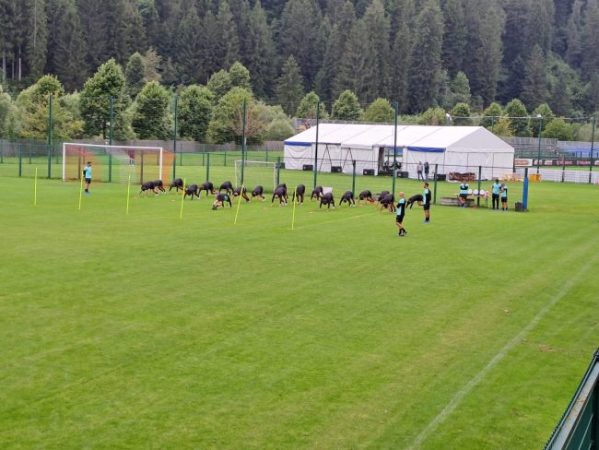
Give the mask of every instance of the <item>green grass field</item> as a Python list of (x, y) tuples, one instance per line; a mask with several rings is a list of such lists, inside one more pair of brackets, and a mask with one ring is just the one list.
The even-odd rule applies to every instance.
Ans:
[[(368, 206), (321, 210), (311, 201), (296, 209), (295, 231), (290, 231), (292, 209), (259, 202), (240, 205), (238, 224), (234, 225), (235, 208), (212, 212), (209, 199), (186, 201), (180, 221), (181, 198), (173, 193), (156, 197), (130, 196), (130, 215), (125, 215), (126, 185), (95, 183), (78, 212), (79, 184), (41, 179), (38, 185), (38, 205), (33, 207), (33, 179), (1, 177), (3, 242), (0, 275), (0, 449), (142, 448), (196, 449), (405, 449), (541, 449), (566, 407), (599, 341), (599, 276), (599, 214), (597, 186), (544, 183), (531, 185), (529, 214), (433, 206), (431, 225), (423, 225), (420, 207), (407, 212), (408, 238), (397, 238), (393, 215)], [(356, 190), (390, 188), (389, 179), (359, 177)], [(324, 175), (319, 179), (339, 192), (350, 187), (351, 177)], [(281, 181), (310, 183), (311, 173), (285, 172)], [(398, 180), (398, 189), (413, 194), (422, 190), (417, 182)], [(232, 168), (214, 168), (211, 178), (216, 182), (230, 176)], [(456, 195), (457, 185), (441, 183), (438, 195)], [(181, 176), (203, 182), (203, 173), (191, 168)], [(509, 207), (520, 198), (521, 185), (512, 184)]]

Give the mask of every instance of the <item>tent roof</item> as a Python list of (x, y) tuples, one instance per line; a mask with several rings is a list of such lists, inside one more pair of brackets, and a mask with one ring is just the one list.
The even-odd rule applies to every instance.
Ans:
[[(513, 152), (513, 147), (483, 127), (455, 126), (431, 126), (403, 125), (397, 127), (397, 146), (415, 150), (426, 149), (440, 151), (456, 149), (460, 151), (476, 151), (485, 152), (492, 151)], [(386, 147), (394, 148), (394, 126), (390, 125), (354, 124), (330, 124), (326, 123), (319, 125), (319, 144), (336, 144), (344, 147), (361, 148)], [(286, 145), (310, 145), (316, 142), (316, 127), (312, 127), (284, 141)]]

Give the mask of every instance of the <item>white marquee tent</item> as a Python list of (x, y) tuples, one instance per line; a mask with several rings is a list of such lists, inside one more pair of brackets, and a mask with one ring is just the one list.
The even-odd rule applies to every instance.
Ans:
[[(417, 162), (428, 162), (432, 173), (436, 164), (439, 174), (475, 172), (482, 166), (482, 179), (491, 179), (509, 174), (513, 172), (514, 149), (504, 141), (482, 127), (450, 126), (422, 126), (411, 125), (397, 127), (396, 145), (398, 157), (402, 157), (402, 171), (408, 171), (410, 178), (417, 178)], [(339, 124), (320, 124), (318, 132), (318, 171), (330, 171), (335, 167), (347, 174), (353, 172), (352, 161), (356, 160), (356, 172), (361, 175), (364, 170), (373, 170), (375, 175), (389, 162), (393, 160), (394, 136), (395, 128), (391, 125)], [(313, 166), (316, 147), (316, 127), (312, 127), (286, 140), (284, 144), (284, 162), (287, 169), (301, 170), (306, 166)]]

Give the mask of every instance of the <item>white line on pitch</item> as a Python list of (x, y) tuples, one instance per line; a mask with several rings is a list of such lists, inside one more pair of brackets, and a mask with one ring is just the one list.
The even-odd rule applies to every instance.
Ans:
[(409, 449), (418, 448), (429, 436), (457, 407), (460, 403), (482, 380), (515, 346), (522, 342), (525, 337), (540, 321), (557, 302), (562, 299), (582, 276), (591, 266), (592, 259), (591, 257), (575, 277), (570, 278), (562, 287), (558, 292), (516, 336), (512, 339), (495, 355), (483, 369), (478, 373), (461, 389), (457, 392), (441, 412), (429, 422), (425, 428), (417, 435)]

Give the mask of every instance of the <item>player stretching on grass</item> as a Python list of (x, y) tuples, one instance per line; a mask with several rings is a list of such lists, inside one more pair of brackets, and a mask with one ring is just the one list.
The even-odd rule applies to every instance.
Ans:
[(92, 164), (89, 160), (83, 170), (83, 174), (85, 182), (85, 192), (86, 194), (90, 194), (89, 189), (92, 179)]
[(407, 232), (403, 225), (403, 221), (405, 216), (406, 206), (406, 202), (405, 195), (402, 191), (399, 194), (399, 200), (396, 206), (396, 225), (399, 230), (398, 235), (401, 237), (406, 236)]
[(424, 186), (423, 195), (422, 193), (423, 198), (422, 202), (424, 213), (425, 218), (424, 223), (426, 224), (430, 223), (430, 218), (431, 196), (431, 192), (429, 188), (429, 183), (425, 181)]

